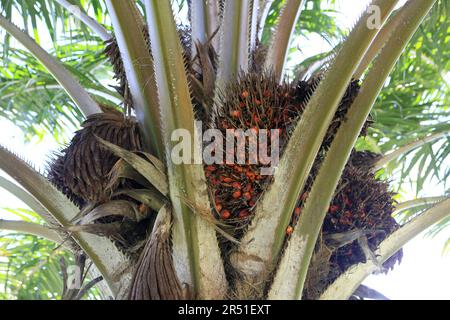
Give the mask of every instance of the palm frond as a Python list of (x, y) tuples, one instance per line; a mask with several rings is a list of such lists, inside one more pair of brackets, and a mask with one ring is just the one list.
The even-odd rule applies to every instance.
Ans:
[(0, 16), (0, 26), (19, 41), (23, 45), (47, 68), (66, 91), (68, 94), (81, 110), (87, 115), (94, 113), (101, 112), (97, 104), (72, 76), (55, 58), (50, 55), (31, 38), (3, 16)]
[[(79, 210), (75, 205), (52, 185), (43, 175), (36, 171), (25, 161), (0, 145), (0, 168), (12, 177), (47, 209), (62, 228), (66, 228), (70, 226), (72, 220), (77, 214)], [(72, 236), (88, 255), (102, 274), (113, 292), (117, 295), (120, 287), (126, 285), (127, 281), (130, 281), (130, 275), (126, 273), (122, 274), (118, 279), (114, 277), (114, 273), (127, 267), (129, 262), (122, 252), (120, 252), (111, 240), (90, 234), (80, 233), (73, 233)]]
[[(202, 216), (209, 213), (211, 206), (208, 199), (206, 180), (202, 166), (194, 160), (194, 164), (186, 163), (178, 163), (172, 156), (166, 155), (166, 165), (168, 172), (170, 196), (173, 208), (174, 220), (172, 237), (173, 245), (174, 265), (180, 280), (190, 285), (193, 293), (203, 298), (223, 298), (227, 289), (227, 283), (223, 263), (216, 263), (221, 260), (214, 225)], [(181, 45), (177, 31), (172, 11), (168, 1), (145, 0), (149, 30), (151, 49), (154, 61), (155, 78), (157, 86), (160, 105), (161, 119), (163, 126), (163, 137), (165, 145), (174, 147), (174, 133), (184, 132), (184, 139), (188, 139), (189, 153), (193, 150), (193, 155), (191, 159), (200, 159), (200, 142), (196, 137), (196, 126)], [(194, 208), (190, 207), (185, 199), (191, 200), (195, 204)], [(239, 3), (234, 1), (226, 3)]]

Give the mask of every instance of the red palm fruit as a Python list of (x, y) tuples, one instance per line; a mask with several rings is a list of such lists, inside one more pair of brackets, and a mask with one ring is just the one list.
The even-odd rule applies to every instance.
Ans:
[(242, 187), (241, 183), (239, 182), (233, 182), (232, 187), (235, 189), (241, 189)]
[(245, 192), (243, 195), (246, 200), (250, 200), (252, 196), (250, 192)]
[(240, 217), (238, 218), (244, 218), (249, 216), (250, 214), (251, 213), (247, 210), (241, 210), (238, 216)]
[(235, 118), (238, 118), (241, 114), (242, 113), (238, 110), (232, 110), (230, 113), (231, 116)]
[(217, 212), (221, 212), (222, 208), (222, 205), (220, 203), (216, 203), (215, 207), (217, 211)]
[(252, 180), (255, 178), (255, 173), (251, 171), (247, 171), (246, 174), (247, 177)]
[(232, 197), (236, 199), (240, 197), (241, 197), (242, 194), (240, 190), (236, 190), (238, 191), (233, 192)]
[(286, 230), (286, 234), (289, 235), (291, 235), (293, 232), (293, 227), (292, 226), (288, 226)]
[(227, 183), (231, 183), (233, 181), (232, 178), (223, 176), (221, 176), (220, 179), (221, 181)]
[(230, 211), (225, 209), (225, 211), (224, 209), (221, 213), (221, 217), (222, 219), (226, 219), (230, 218), (231, 214)]
[(249, 92), (245, 90), (241, 93), (241, 96), (244, 98), (248, 98), (249, 96)]
[(298, 216), (299, 216), (301, 212), (301, 208), (300, 207), (296, 207), (295, 210), (295, 215)]

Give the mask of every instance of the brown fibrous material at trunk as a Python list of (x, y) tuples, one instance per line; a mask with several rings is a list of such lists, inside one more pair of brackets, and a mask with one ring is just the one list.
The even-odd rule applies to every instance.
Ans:
[(170, 238), (171, 218), (168, 211), (159, 212), (164, 215), (158, 217), (154, 225), (151, 235), (149, 236), (146, 244), (137, 263), (130, 289), (129, 300), (177, 300), (190, 298), (188, 289), (182, 286), (178, 280), (172, 261)]

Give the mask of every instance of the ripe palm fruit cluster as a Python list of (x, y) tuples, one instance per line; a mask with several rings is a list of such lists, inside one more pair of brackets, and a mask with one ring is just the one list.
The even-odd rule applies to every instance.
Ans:
[(97, 138), (98, 137), (130, 151), (142, 151), (141, 139), (138, 126), (135, 119), (127, 117), (119, 111), (109, 108), (104, 108), (105, 112), (89, 116), (82, 126), (83, 128), (77, 132), (69, 145), (61, 151), (61, 155), (50, 165), (49, 176), (50, 181), (76, 203), (80, 206), (86, 203), (101, 203), (109, 200), (112, 192), (107, 187), (109, 181), (106, 177), (119, 158), (110, 151), (101, 146)]
[[(361, 262), (365, 262), (368, 258), (357, 237), (362, 236), (367, 240), (368, 249), (373, 252), (386, 237), (400, 227), (392, 216), (395, 202), (393, 198), (393, 193), (389, 191), (389, 186), (387, 182), (376, 179), (371, 169), (379, 155), (369, 152), (359, 152), (353, 151), (336, 189), (336, 193), (331, 202), (322, 227), (322, 234), (316, 245), (315, 251), (309, 271), (304, 294), (304, 299), (317, 299), (324, 289), (351, 266)], [(382, 265), (384, 273), (393, 268), (396, 263), (400, 263), (403, 255), (403, 250), (399, 250)], [(295, 213), (292, 218), (290, 226), (295, 226), (306, 196), (304, 192), (300, 198), (300, 202)], [(316, 163), (307, 182), (306, 190), (310, 189), (314, 177), (318, 171), (318, 167)], [(333, 235), (342, 235), (341, 243), (337, 242)]]
[[(359, 160), (362, 158), (367, 158), (367, 153), (363, 152), (354, 152), (346, 166), (342, 177), (336, 190), (340, 190), (332, 200), (328, 213), (324, 221), (323, 232), (327, 234), (344, 233), (355, 229), (368, 231), (366, 235), (370, 249), (375, 250), (379, 243), (388, 235), (395, 231), (399, 226), (391, 215), (394, 210), (394, 206), (393, 193), (388, 190), (388, 184), (375, 178), (370, 164), (362, 164)], [(351, 244), (340, 247), (333, 254), (331, 261), (333, 265), (341, 271), (345, 270), (348, 266), (363, 261), (366, 257), (357, 243), (351, 243)], [(401, 261), (402, 253), (400, 251), (384, 264), (385, 268), (391, 269), (397, 260)]]
[[(321, 80), (317, 78), (307, 81), (301, 81), (295, 86), (280, 84), (272, 76), (261, 73), (250, 73), (245, 75), (226, 89), (227, 94), (221, 97), (221, 108), (213, 117), (211, 126), (220, 130), (225, 138), (227, 129), (237, 129), (250, 130), (258, 135), (260, 129), (277, 129), (279, 134), (280, 154), (282, 154), (292, 131), (300, 118), (310, 95), (314, 92), (316, 85)], [(271, 176), (260, 175), (261, 163), (253, 164), (248, 164), (249, 147), (247, 143), (244, 150), (235, 144), (235, 152), (236, 158), (241, 152), (247, 156), (247, 164), (238, 164), (210, 165), (205, 168), (207, 177), (214, 196), (215, 209), (219, 217), (225, 220), (238, 221), (251, 215), (258, 200), (271, 180)], [(322, 153), (330, 144), (334, 135), (345, 116), (346, 111), (356, 95), (359, 88), (357, 81), (353, 81), (347, 91), (341, 103), (325, 138), (321, 149)], [(270, 130), (266, 139), (269, 143), (268, 150), (270, 150)]]
[[(249, 129), (257, 135), (260, 129), (279, 129), (280, 141), (281, 146), (287, 140), (291, 123), (297, 118), (303, 107), (301, 103), (296, 101), (292, 98), (293, 90), (287, 85), (278, 85), (275, 79), (271, 77), (265, 79), (263, 75), (250, 74), (240, 79), (240, 81), (227, 89), (228, 95), (222, 98), (222, 105), (211, 126), (221, 130), (225, 138), (227, 129)], [(236, 144), (234, 152), (235, 157), (234, 164), (228, 164), (220, 165), (214, 164), (206, 167), (206, 175), (214, 197), (215, 210), (222, 220), (236, 220), (248, 218), (263, 191), (266, 187), (270, 180), (270, 176), (264, 176), (260, 174), (260, 164), (248, 164), (248, 156), (246, 164), (237, 164), (237, 157), (243, 153), (246, 157), (249, 153), (248, 143), (244, 148)]]

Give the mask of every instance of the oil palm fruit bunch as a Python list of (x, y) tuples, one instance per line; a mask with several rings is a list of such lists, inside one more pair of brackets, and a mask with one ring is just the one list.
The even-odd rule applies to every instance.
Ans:
[[(279, 84), (274, 76), (254, 72), (250, 72), (242, 76), (237, 82), (230, 85), (226, 90), (227, 94), (221, 98), (221, 106), (213, 117), (211, 126), (220, 129), (225, 137), (228, 129), (252, 130), (257, 136), (260, 129), (266, 129), (268, 143), (270, 139), (270, 129), (275, 129), (279, 131), (280, 147), (281, 154), (310, 97), (321, 79), (315, 78), (292, 84)], [(236, 164), (240, 153), (249, 154), (249, 145), (247, 144), (243, 150), (237, 143), (234, 150), (234, 163), (227, 165), (210, 165), (205, 168), (210, 187), (215, 195), (215, 201), (216, 211), (223, 220), (243, 218), (248, 217), (255, 206), (259, 198), (270, 182), (270, 175), (260, 175), (261, 163), (251, 165), (247, 164), (240, 165)], [(340, 124), (345, 118), (346, 112), (356, 96), (359, 89), (358, 81), (352, 81), (346, 92), (328, 131), (321, 148), (321, 153), (325, 152)], [(368, 122), (366, 122), (362, 130), (367, 131)]]
[(113, 166), (119, 159), (110, 151), (103, 147), (97, 138), (100, 138), (131, 151), (142, 151), (141, 138), (136, 120), (112, 108), (103, 107), (104, 112), (89, 116), (82, 125), (82, 129), (78, 130), (68, 146), (62, 150), (60, 154), (50, 166), (49, 175), (50, 180), (62, 191), (72, 199), (80, 206), (88, 202), (101, 203), (107, 201), (111, 196), (106, 177), (110, 172)]
[[(400, 227), (392, 216), (395, 206), (394, 193), (390, 191), (388, 183), (376, 178), (371, 170), (379, 155), (366, 151), (359, 152), (353, 151), (338, 184), (337, 190), (329, 207), (323, 223), (321, 236), (317, 242), (313, 258), (314, 262), (310, 267), (303, 298), (310, 299), (317, 299), (323, 291), (327, 287), (349, 268), (357, 263), (364, 262), (375, 257), (369, 252), (374, 252), (379, 244), (390, 234)], [(385, 261), (378, 271), (386, 273), (393, 268), (396, 263), (400, 263), (403, 255), (401, 249)], [(294, 227), (302, 210), (303, 199), (307, 197), (303, 193), (292, 219), (290, 228)], [(318, 169), (314, 168), (307, 184), (306, 191), (313, 184), (314, 172)], [(368, 242), (361, 243), (361, 237)]]
[(69, 230), (74, 231), (83, 231), (110, 237), (114, 240), (121, 249), (127, 249), (131, 255), (133, 250), (138, 250), (137, 246), (145, 237), (148, 226), (153, 220), (148, 218), (151, 210), (135, 193), (141, 185), (131, 176), (127, 179), (123, 173), (128, 170), (122, 160), (101, 142), (105, 141), (130, 152), (137, 152), (142, 151), (142, 139), (136, 119), (112, 107), (102, 106), (103, 112), (90, 115), (83, 123), (81, 129), (77, 131), (69, 144), (48, 164), (48, 179), (75, 204), (80, 208), (81, 212), (73, 221), (74, 225)]
[[(144, 16), (134, 1), (108, 0), (107, 5), (115, 37), (101, 32), (118, 84), (117, 91), (123, 98), (123, 111), (101, 107), (86, 94), (75, 101), (87, 115), (83, 127), (50, 166), (48, 179), (79, 207), (58, 198), (78, 214), (70, 218), (49, 201), (41, 201), (57, 211), (62, 227), (68, 229), (98, 267), (116, 298), (141, 299), (265, 299), (311, 299), (331, 297), (350, 297), (363, 279), (351, 277), (350, 271), (363, 275), (388, 269), (401, 259), (401, 243), (393, 234), (404, 229), (391, 217), (395, 204), (387, 183), (375, 175), (378, 155), (354, 149), (356, 140), (367, 133), (370, 124), (369, 113), (384, 82), (407, 42), (433, 4), (434, 0), (411, 0), (391, 17), (396, 1), (374, 0), (381, 12), (380, 25), (388, 21), (389, 31), (367, 27), (372, 12), (365, 11), (353, 29), (318, 71), (309, 70), (308, 76), (294, 75), (299, 80), (289, 81), (284, 72), (290, 40), (305, 0), (284, 0), (270, 41), (263, 41), (261, 36), (272, 1), (188, 1), (190, 27), (177, 27), (169, 0), (143, 0)], [(224, 136), (231, 129), (241, 129), (265, 141), (268, 150), (277, 145), (280, 157), (267, 176), (262, 171), (268, 163), (259, 158), (250, 162), (250, 147), (246, 144), (225, 151), (234, 161), (202, 163), (202, 148), (209, 142), (197, 134), (206, 129), (215, 129)], [(59, 197), (59, 193), (47, 195), (35, 189), (36, 198)], [(0, 23), (15, 34), (17, 30), (0, 18)], [(90, 238), (84, 234), (87, 230), (103, 237)], [(11, 175), (20, 176), (13, 167), (9, 167)], [(184, 151), (176, 156), (175, 149)]]

